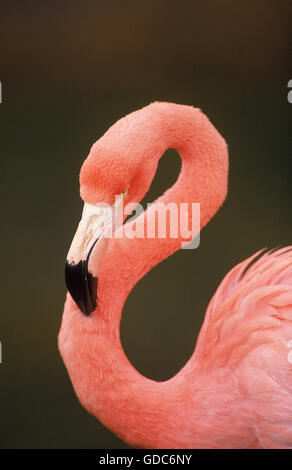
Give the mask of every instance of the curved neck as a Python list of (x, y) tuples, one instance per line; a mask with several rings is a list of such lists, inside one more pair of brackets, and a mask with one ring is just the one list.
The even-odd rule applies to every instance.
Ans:
[[(185, 371), (195, 374), (196, 366), (194, 356), (179, 374), (167, 381), (159, 383), (144, 377), (136, 371), (125, 356), (120, 339), (120, 326), (121, 314), (125, 300), (136, 283), (154, 266), (180, 248), (182, 241), (181, 237), (176, 238), (130, 239), (124, 237), (111, 239), (99, 274), (98, 291), (99, 307), (91, 318), (82, 318), (70, 297), (67, 301), (63, 321), (62, 332), (71, 328), (70, 346), (62, 352), (77, 394), (85, 407), (118, 435), (135, 446), (162, 447), (178, 447), (179, 431), (183, 435), (184, 431), (173, 428), (172, 418), (174, 413), (179, 414), (193, 405), (186, 401), (190, 398), (184, 382)], [(167, 148), (177, 148), (182, 160), (181, 172), (177, 181), (157, 202), (167, 204), (171, 202), (200, 203), (201, 213), (201, 228), (210, 220), (225, 199), (227, 187), (228, 162), (226, 144), (207, 118), (200, 110), (185, 106), (174, 105), (173, 110), (169, 104), (156, 103), (144, 109), (144, 115), (140, 122), (136, 119), (135, 135), (141, 133), (141, 137), (152, 135), (152, 140), (144, 139), (144, 145), (148, 145), (150, 158), (158, 161)], [(146, 213), (142, 213), (133, 224), (145, 224)], [(192, 412), (194, 418), (196, 412), (200, 416), (200, 402)], [(153, 136), (157, 139), (153, 153)], [(181, 416), (182, 421), (186, 421), (185, 416)], [(183, 438), (181, 447), (185, 446)]]
[[(135, 121), (134, 135), (132, 135), (133, 127), (129, 129), (127, 142), (135, 142), (139, 139), (143, 140), (143, 153), (157, 165), (159, 159), (168, 148), (175, 148), (179, 153), (182, 160), (181, 170), (178, 178), (174, 185), (170, 188), (133, 222), (129, 222), (130, 228), (135, 225), (135, 232), (147, 234), (148, 226), (157, 227), (157, 205), (162, 204), (167, 208), (173, 203), (178, 209), (178, 219), (180, 215), (180, 204), (184, 204), (187, 209), (184, 215), (189, 219), (188, 228), (191, 229), (193, 203), (200, 203), (200, 217), (199, 224), (194, 224), (190, 240), (198, 235), (198, 227), (203, 228), (217, 211), (224, 201), (227, 191), (228, 165), (228, 153), (225, 141), (204, 114), (198, 109), (192, 107), (167, 103), (155, 103), (138, 112)], [(123, 301), (137, 282), (153, 267), (182, 247), (185, 240), (181, 235), (180, 229), (174, 238), (170, 237), (169, 219), (167, 219), (166, 238), (157, 238), (157, 231), (155, 238), (131, 238), (123, 237), (110, 240), (104, 265), (99, 276), (100, 284), (109, 285), (103, 297), (106, 303), (106, 311), (111, 310), (112, 304), (112, 293), (123, 292)], [(119, 328), (120, 316), (117, 316), (115, 324)], [(124, 226), (119, 228), (118, 233), (124, 230)], [(141, 111), (145, 112), (140, 116)]]

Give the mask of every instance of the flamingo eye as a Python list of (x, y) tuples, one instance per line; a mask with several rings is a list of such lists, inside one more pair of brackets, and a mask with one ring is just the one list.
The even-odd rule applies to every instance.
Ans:
[(123, 197), (126, 197), (128, 193), (128, 189), (124, 189), (121, 193), (122, 198)]

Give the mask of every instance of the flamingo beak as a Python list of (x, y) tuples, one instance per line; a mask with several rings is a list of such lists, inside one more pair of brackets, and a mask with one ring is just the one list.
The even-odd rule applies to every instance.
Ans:
[(105, 234), (109, 229), (113, 227), (113, 207), (105, 204), (97, 204), (93, 205), (84, 203), (82, 216), (68, 253), (65, 268), (65, 280), (68, 291), (79, 308), (86, 316), (90, 315), (95, 309), (97, 305), (97, 288), (98, 280), (97, 276), (93, 274), (93, 270), (89, 262), (90, 256), (94, 247), (95, 255), (95, 262), (98, 261), (98, 266), (94, 265), (94, 271), (98, 270), (99, 265), (105, 251), (105, 245), (106, 241)]

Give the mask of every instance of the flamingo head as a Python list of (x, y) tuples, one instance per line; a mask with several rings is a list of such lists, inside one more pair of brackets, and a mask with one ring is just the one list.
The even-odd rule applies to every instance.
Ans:
[[(123, 139), (115, 140), (112, 136), (109, 140), (106, 133), (101, 139), (94, 144), (80, 171), (80, 193), (84, 203), (82, 216), (67, 256), (65, 271), (65, 279), (68, 290), (81, 311), (87, 316), (96, 309), (97, 302), (97, 285), (98, 281), (96, 273), (105, 253), (108, 240), (107, 234), (111, 233), (121, 225), (126, 217), (123, 211), (121, 216), (121, 209), (125, 203), (138, 203), (147, 192), (157, 169), (157, 159), (151, 158), (151, 152), (138, 148), (134, 148), (129, 135), (129, 145), (125, 145), (125, 133)], [(90, 260), (94, 258), (94, 267)]]

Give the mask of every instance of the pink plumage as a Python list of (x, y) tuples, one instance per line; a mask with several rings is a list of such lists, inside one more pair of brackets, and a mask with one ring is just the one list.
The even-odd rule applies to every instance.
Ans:
[[(292, 250), (287, 248), (255, 255), (233, 268), (222, 281), (210, 302), (194, 353), (178, 374), (166, 382), (157, 382), (144, 377), (135, 370), (126, 357), (120, 342), (120, 321), (124, 302), (136, 283), (154, 266), (180, 248), (182, 240), (168, 237), (163, 239), (115, 238), (109, 239), (107, 245), (92, 248), (90, 270), (98, 281), (96, 306), (88, 316), (83, 315), (71, 296), (67, 295), (59, 339), (59, 347), (76, 393), (83, 406), (106, 426), (132, 446), (150, 448), (292, 448), (292, 365), (289, 360), (289, 342), (292, 338)], [(146, 193), (155, 174), (159, 158), (168, 147), (176, 147), (182, 159), (181, 173), (175, 184), (159, 198), (160, 203), (199, 202), (201, 206), (201, 228), (205, 226), (222, 204), (227, 193), (228, 159), (227, 147), (224, 140), (201, 111), (193, 107), (167, 103), (154, 103), (119, 120), (95, 143), (80, 172), (81, 195), (85, 202), (94, 205), (100, 201), (112, 204), (115, 195), (127, 188), (129, 201), (140, 201)], [(130, 223), (141, 224), (145, 222), (146, 212)]]

